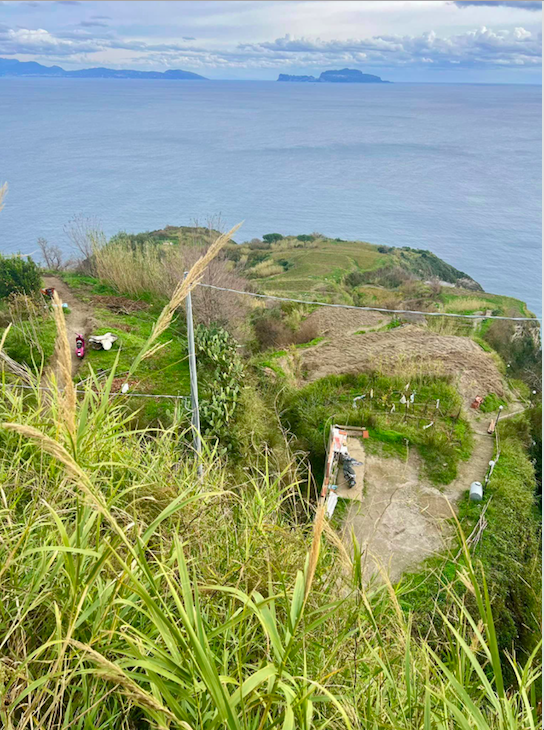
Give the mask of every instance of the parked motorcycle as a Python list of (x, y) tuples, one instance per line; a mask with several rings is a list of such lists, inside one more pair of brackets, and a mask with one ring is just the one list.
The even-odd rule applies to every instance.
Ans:
[(85, 352), (85, 342), (84, 338), (80, 335), (76, 333), (76, 356), (80, 359), (84, 358)]

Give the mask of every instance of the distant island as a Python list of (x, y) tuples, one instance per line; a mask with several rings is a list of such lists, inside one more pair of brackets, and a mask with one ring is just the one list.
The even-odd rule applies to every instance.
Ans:
[(67, 78), (101, 78), (124, 79), (152, 79), (175, 80), (207, 80), (202, 76), (191, 72), (180, 70), (168, 70), (164, 72), (140, 71), (127, 69), (93, 68), (68, 71), (58, 66), (45, 66), (35, 62), (23, 62), (13, 59), (0, 58), (0, 77), (44, 77)]
[(299, 76), (295, 75), (280, 74), (277, 80), (284, 82), (299, 82), (318, 83), (322, 82), (335, 83), (391, 83), (382, 79), (378, 76), (369, 74), (365, 74), (358, 70), (345, 68), (341, 70), (332, 70), (326, 71), (320, 74), (319, 79), (313, 76), (303, 75)]

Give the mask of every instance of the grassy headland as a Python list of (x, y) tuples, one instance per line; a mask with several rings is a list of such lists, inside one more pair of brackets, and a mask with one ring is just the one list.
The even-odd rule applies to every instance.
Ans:
[[(203, 475), (197, 475), (187, 412), (167, 406), (145, 406), (135, 420), (129, 398), (111, 392), (117, 379), (144, 393), (188, 393), (183, 317), (171, 318), (184, 303), (178, 286), (181, 274), (209, 244), (200, 228), (183, 239), (183, 228), (115, 238), (86, 263), (94, 274), (62, 273), (75, 295), (93, 309), (92, 331), (119, 334), (113, 350), (90, 352), (76, 378), (82, 393), (72, 400), (69, 382), (61, 389), (43, 362), (54, 365), (49, 349), (35, 365), (31, 390), (12, 389), (13, 374), (0, 383), (0, 450), (2, 513), (0, 524), (0, 717), (6, 728), (65, 727), (138, 730), (150, 727), (220, 729), (325, 728), (535, 728), (540, 726), (540, 657), (537, 637), (539, 511), (530, 448), (539, 418), (511, 419), (499, 427), (503, 451), (482, 504), (460, 503), (460, 530), (448, 554), (438, 556), (394, 587), (388, 580), (364, 583), (359, 544), (346, 545), (316, 506), (315, 495), (329, 422), (366, 423), (374, 443), (396, 458), (409, 442), (417, 448), (425, 475), (439, 485), (453, 480), (459, 462), (471, 457), (472, 427), (456, 377), (404, 368), (418, 397), (410, 414), (398, 407), (408, 379), (402, 370), (395, 375), (374, 371), (334, 374), (308, 381), (303, 354), (319, 352), (328, 337), (308, 306), (288, 304), (239, 308), (237, 300), (194, 296), (204, 439)], [(228, 247), (207, 273), (209, 284), (237, 280), (236, 286), (303, 295), (323, 301), (417, 303), (430, 311), (449, 307), (526, 311), (522, 303), (471, 289), (445, 287), (440, 280), (473, 286), (467, 276), (430, 255), (307, 236)], [(489, 355), (483, 360), (504, 392), (486, 394), (489, 407), (530, 396), (540, 349), (532, 336), (492, 326), (457, 325), (443, 335), (450, 349), (460, 337), (486, 341), (504, 372)], [(362, 327), (353, 322), (357, 340), (397, 336), (402, 322), (388, 318)], [(486, 507), (487, 523), (477, 543), (465, 542)], [(353, 398), (372, 389), (371, 404), (353, 406)], [(434, 427), (424, 431), (431, 405), (438, 411)], [(423, 340), (429, 334), (424, 321), (419, 324)], [(420, 347), (418, 328), (409, 337)], [(56, 326), (45, 311), (48, 329)]]

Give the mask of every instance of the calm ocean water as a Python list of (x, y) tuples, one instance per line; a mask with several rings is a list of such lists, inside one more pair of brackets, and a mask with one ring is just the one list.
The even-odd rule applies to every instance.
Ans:
[(237, 240), (247, 240), (271, 231), (297, 234), (318, 231), (333, 237), (429, 249), (477, 279), (487, 290), (523, 298), (537, 313), (541, 312), (541, 87), (466, 85), (313, 85), (266, 82), (170, 82), (45, 79), (0, 79), (0, 181), (7, 180), (11, 188), (0, 218), (0, 247), (4, 252), (33, 251), (40, 235), (67, 248), (62, 226), (77, 213), (98, 216), (108, 235), (122, 229), (135, 232), (176, 224), (187, 224), (220, 213), (227, 225), (246, 220)]

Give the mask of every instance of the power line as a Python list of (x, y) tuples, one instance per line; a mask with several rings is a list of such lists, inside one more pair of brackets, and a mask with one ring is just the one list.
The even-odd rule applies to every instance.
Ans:
[(290, 302), (334, 308), (367, 311), (374, 311), (395, 314), (416, 314), (426, 316), (432, 316), (474, 319), (492, 319), (496, 320), (536, 322), (540, 323), (541, 319), (534, 317), (512, 317), (493, 315), (485, 315), (465, 314), (441, 312), (426, 312), (414, 310), (390, 309), (376, 307), (329, 303), (282, 297), (266, 294), (261, 294), (208, 284), (199, 283), (198, 286), (258, 298), (279, 301)]

